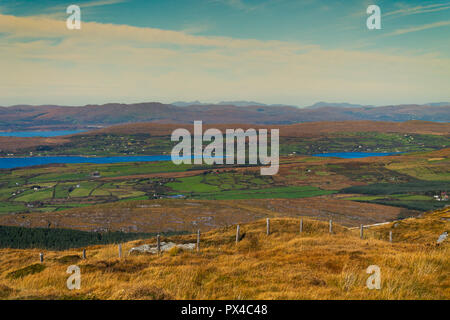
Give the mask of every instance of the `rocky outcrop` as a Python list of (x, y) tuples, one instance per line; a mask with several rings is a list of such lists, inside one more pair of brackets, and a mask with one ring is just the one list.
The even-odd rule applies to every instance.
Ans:
[[(196, 244), (194, 243), (180, 244), (176, 244), (172, 242), (161, 242), (160, 244), (160, 248), (161, 252), (169, 251), (171, 249), (175, 247), (185, 250), (193, 250), (196, 248)], [(130, 249), (129, 254), (136, 254), (145, 253), (156, 254), (158, 253), (157, 246), (156, 244), (150, 245), (146, 244), (138, 247), (133, 247), (135, 248)]]
[(445, 233), (442, 233), (439, 237), (437, 241), (437, 244), (440, 244), (446, 240), (448, 236), (448, 232), (443, 232)]

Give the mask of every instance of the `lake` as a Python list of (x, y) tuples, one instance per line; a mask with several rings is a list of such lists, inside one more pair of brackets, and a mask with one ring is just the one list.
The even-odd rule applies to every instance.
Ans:
[(335, 157), (347, 159), (353, 159), (370, 157), (379, 156), (389, 156), (399, 154), (402, 152), (381, 153), (360, 152), (337, 152), (335, 153), (329, 153), (315, 154), (312, 156), (319, 157)]
[(121, 156), (99, 157), (68, 156), (59, 156), (37, 157), (22, 157), (0, 158), (0, 169), (7, 169), (40, 165), (52, 164), (81, 163), (107, 164), (110, 163), (133, 162), (143, 162), (166, 161), (172, 160), (170, 155), (157, 155), (155, 156)]
[[(120, 156), (98, 157), (68, 156), (56, 156), (34, 157), (16, 157), (0, 158), (0, 169), (7, 169), (32, 166), (51, 164), (62, 164), (71, 163), (73, 164), (84, 163), (105, 164), (127, 162), (144, 162), (167, 161), (171, 160), (171, 155), (156, 155), (154, 156)], [(348, 159), (359, 158), (363, 158), (375, 156), (386, 156), (398, 154), (399, 153), (375, 153), (353, 152), (343, 152), (339, 153), (325, 153), (312, 155), (319, 157), (336, 157)]]
[(0, 132), (0, 136), (15, 137), (52, 137), (61, 136), (79, 133), (81, 132), (85, 132), (87, 130), (59, 130), (55, 131), (27, 131), (5, 132)]

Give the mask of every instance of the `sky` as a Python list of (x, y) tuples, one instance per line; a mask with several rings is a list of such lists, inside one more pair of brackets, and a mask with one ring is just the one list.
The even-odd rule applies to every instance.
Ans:
[[(381, 105), (450, 101), (450, 1), (409, 1), (347, 0), (156, 0), (10, 1), (0, 0), (0, 105), (39, 104), (79, 105), (115, 102), (129, 103), (157, 101), (165, 103), (197, 100), (208, 102), (247, 100), (273, 104), (304, 106), (320, 101)], [(81, 30), (68, 30), (66, 26), (66, 9), (71, 3), (81, 7)], [(366, 25), (368, 6), (375, 4), (381, 8), (381, 30), (369, 30)]]

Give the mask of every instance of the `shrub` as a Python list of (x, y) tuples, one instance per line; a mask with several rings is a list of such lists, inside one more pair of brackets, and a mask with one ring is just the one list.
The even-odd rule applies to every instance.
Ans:
[(9, 296), (14, 290), (5, 285), (1, 284), (0, 285), (0, 298), (4, 299), (5, 298), (9, 297)]
[(8, 273), (7, 278), (16, 279), (17, 279), (30, 275), (42, 272), (46, 267), (45, 265), (41, 264), (33, 264), (18, 270)]

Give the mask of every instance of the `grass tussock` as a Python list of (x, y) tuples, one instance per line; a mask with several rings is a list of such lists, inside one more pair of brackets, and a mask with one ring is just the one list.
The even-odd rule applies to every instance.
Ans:
[[(201, 234), (201, 252), (174, 249), (160, 255), (128, 255), (128, 249), (144, 243), (155, 243), (155, 239), (133, 241), (123, 244), (124, 257), (119, 260), (117, 246), (111, 245), (88, 247), (86, 260), (75, 259), (81, 250), (46, 252), (44, 265), (34, 264), (39, 256), (39, 250), (20, 250), (6, 249), (0, 250), (0, 299), (137, 299), (154, 300), (177, 299), (450, 299), (450, 254), (448, 241), (439, 246), (434, 244), (439, 234), (448, 229), (450, 221), (444, 219), (449, 213), (448, 209), (426, 215), (421, 218), (401, 221), (395, 229), (395, 241), (391, 244), (381, 236), (390, 230), (390, 224), (367, 230), (363, 239), (354, 231), (338, 225), (333, 225), (333, 234), (328, 234), (328, 223), (304, 219), (303, 233), (299, 234), (299, 219), (285, 218), (271, 219), (271, 234), (267, 236), (265, 220), (241, 225), (241, 242), (235, 243), (235, 226), (226, 227)], [(81, 289), (70, 291), (66, 286), (68, 275), (65, 270), (71, 263), (81, 267)], [(381, 290), (369, 290), (366, 286), (368, 275), (365, 270), (371, 265), (378, 265), (381, 270)], [(195, 242), (197, 235), (182, 235), (163, 239), (179, 243)]]
[(11, 272), (7, 274), (7, 278), (13, 279), (17, 279), (22, 278), (26, 276), (31, 275), (42, 272), (46, 267), (42, 264), (34, 264)]

